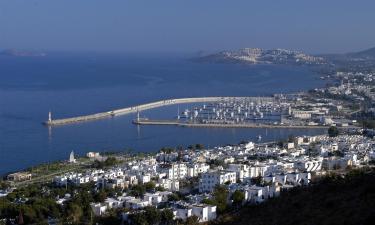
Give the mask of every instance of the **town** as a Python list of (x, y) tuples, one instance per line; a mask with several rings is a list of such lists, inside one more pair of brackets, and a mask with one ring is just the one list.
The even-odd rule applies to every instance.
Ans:
[(263, 143), (260, 137), (257, 143), (245, 141), (238, 144), (207, 148), (200, 143), (186, 147), (163, 148), (157, 153), (135, 153), (129, 150), (111, 153), (88, 152), (85, 157), (76, 157), (72, 151), (68, 160), (40, 166), (7, 175), (0, 183), (0, 224), (12, 224), (33, 223), (44, 221), (49, 224), (76, 223), (127, 224), (164, 224), (179, 223), (194, 224), (215, 221), (223, 214), (248, 205), (258, 205), (272, 198), (276, 198), (297, 187), (309, 186), (312, 182), (332, 173), (344, 175), (353, 169), (373, 167), (375, 160), (374, 120), (375, 112), (373, 103), (375, 98), (374, 73), (337, 72), (321, 78), (333, 82), (325, 87), (294, 94), (276, 94), (272, 97), (232, 99), (210, 103), (178, 113), (177, 119), (189, 123), (217, 124), (260, 123), (274, 125), (320, 127), (329, 128), (326, 134), (311, 136), (291, 136), (286, 140)]
[[(357, 168), (366, 167), (373, 164), (375, 160), (375, 140), (362, 134), (357, 129), (357, 133), (349, 134), (339, 134), (333, 131), (326, 135), (295, 137), (280, 142), (264, 143), (243, 142), (237, 145), (223, 146), (207, 149), (199, 144), (190, 146), (186, 149), (163, 148), (157, 154), (140, 156), (118, 155), (101, 156), (98, 152), (88, 152), (84, 160), (92, 163), (90, 167), (78, 172), (73, 171), (56, 176), (50, 181), (43, 183), (39, 191), (53, 199), (57, 209), (71, 209), (77, 196), (82, 195), (82, 186), (91, 196), (92, 202), (86, 202), (89, 206), (88, 210), (91, 219), (112, 216), (120, 221), (140, 225), (142, 220), (147, 220), (148, 213), (159, 215), (154, 218), (149, 218), (149, 224), (154, 224), (162, 220), (169, 221), (185, 221), (205, 222), (214, 220), (229, 207), (253, 204), (260, 204), (270, 198), (274, 198), (295, 187), (309, 185), (311, 181), (333, 171), (344, 173), (350, 168)], [(1, 191), (1, 198), (7, 199), (9, 205), (29, 202), (28, 196), (21, 196), (15, 183), (33, 181), (32, 173), (20, 172), (7, 175), (8, 180), (12, 185)], [(79, 164), (82, 159), (76, 159), (72, 151), (67, 164)], [(53, 218), (51, 213), (47, 213), (49, 224), (57, 224), (59, 218)], [(21, 219), (26, 220), (27, 215), (21, 213), (11, 220)], [(70, 218), (73, 223), (79, 221), (80, 215), (74, 215)], [(82, 211), (85, 203), (81, 205), (74, 205)], [(8, 219), (3, 217), (2, 222)]]
[(375, 116), (375, 109), (373, 105), (375, 98), (375, 73), (368, 73), (337, 72), (321, 78), (328, 79), (331, 83), (323, 88), (316, 88), (308, 92), (304, 92), (289, 94), (275, 94), (271, 97), (230, 98), (215, 102), (208, 102), (199, 106), (193, 105), (181, 112), (177, 112), (176, 119), (170, 120), (154, 120), (137, 116), (133, 123), (140, 125), (174, 125), (194, 127), (246, 127), (250, 128), (254, 127), (287, 128), (325, 128), (330, 126), (334, 126), (346, 129), (353, 129), (364, 126), (367, 128), (374, 128), (375, 124), (370, 122)]

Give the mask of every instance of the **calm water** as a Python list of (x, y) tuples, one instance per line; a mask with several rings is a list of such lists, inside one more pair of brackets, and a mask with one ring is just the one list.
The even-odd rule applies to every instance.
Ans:
[[(99, 151), (118, 150), (131, 148), (135, 151), (155, 151), (164, 146), (186, 146), (193, 143), (202, 143), (210, 146), (237, 143), (242, 140), (254, 140), (258, 134), (263, 135), (263, 140), (274, 140), (286, 137), (291, 134), (314, 134), (322, 131), (313, 130), (217, 129), (172, 127), (168, 126), (158, 126), (138, 127), (130, 123), (135, 115), (123, 116), (104, 120), (50, 128), (42, 126), (40, 122), (46, 120), (48, 111), (52, 109), (53, 117), (59, 118), (104, 111), (166, 98), (202, 96), (260, 96), (283, 92), (292, 92), (324, 85), (317, 75), (305, 69), (285, 66), (253, 66), (222, 64), (203, 64), (191, 62), (184, 56), (161, 55), (141, 56), (81, 54), (70, 55), (54, 54), (40, 58), (0, 57), (0, 174), (24, 168), (44, 162), (66, 159), (72, 150), (81, 155), (89, 151)], [(177, 105), (143, 112), (147, 116), (153, 118), (163, 117), (169, 118), (177, 113)]]

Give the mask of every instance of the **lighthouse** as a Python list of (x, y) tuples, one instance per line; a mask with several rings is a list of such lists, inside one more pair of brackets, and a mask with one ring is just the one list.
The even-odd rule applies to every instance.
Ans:
[(48, 116), (48, 122), (51, 123), (52, 121), (52, 116), (51, 111), (49, 111)]

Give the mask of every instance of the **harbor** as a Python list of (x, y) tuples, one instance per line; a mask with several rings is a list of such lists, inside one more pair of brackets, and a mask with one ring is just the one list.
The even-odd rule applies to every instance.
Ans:
[(231, 101), (236, 101), (240, 100), (245, 101), (273, 101), (274, 97), (198, 97), (194, 98), (186, 98), (170, 99), (153, 102), (124, 108), (114, 110), (105, 112), (88, 115), (74, 117), (68, 118), (56, 119), (52, 119), (52, 112), (49, 113), (49, 117), (47, 121), (42, 123), (49, 126), (62, 125), (83, 122), (108, 118), (115, 116), (125, 115), (139, 112), (150, 109), (166, 106), (178, 104), (195, 103), (200, 103), (217, 102), (224, 101), (222, 102)]
[(218, 101), (206, 102), (201, 105), (190, 105), (181, 112), (179, 104), (177, 111), (177, 115), (171, 119), (164, 119), (156, 118), (152, 119), (141, 117), (138, 110), (136, 118), (132, 122), (137, 125), (173, 125), (183, 127), (198, 127), (211, 128), (215, 127), (224, 128), (283, 128), (306, 129), (323, 129), (328, 128), (334, 124), (342, 129), (350, 129), (357, 128), (354, 121), (335, 119), (338, 122), (333, 121), (328, 113), (328, 109), (324, 107), (318, 107), (307, 110), (304, 108), (306, 104), (301, 100), (300, 96), (275, 95), (273, 98), (238, 98), (222, 99)]

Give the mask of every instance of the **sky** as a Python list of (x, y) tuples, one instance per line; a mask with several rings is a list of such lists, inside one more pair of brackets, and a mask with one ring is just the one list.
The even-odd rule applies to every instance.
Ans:
[(59, 51), (138, 52), (193, 52), (204, 51), (208, 52), (248, 47), (273, 48), (285, 48), (305, 51), (309, 53), (335, 53), (355, 51), (375, 47), (375, 0), (223, 0), (0, 0), (0, 49), (12, 48), (21, 49)]

